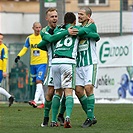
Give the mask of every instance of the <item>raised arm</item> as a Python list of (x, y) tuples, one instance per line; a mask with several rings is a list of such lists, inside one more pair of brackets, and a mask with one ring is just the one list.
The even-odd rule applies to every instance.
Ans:
[(96, 27), (94, 23), (89, 23), (91, 24), (87, 24), (86, 26), (79, 29), (78, 35), (83, 38), (91, 38), (95, 40), (96, 41), (98, 41), (100, 38), (99, 33), (98, 35)]
[(42, 39), (51, 43), (52, 42), (56, 42), (63, 38), (64, 37), (69, 34), (68, 30), (63, 30), (58, 32), (53, 35), (51, 35), (47, 32), (44, 33), (46, 34), (44, 34)]
[(60, 40), (67, 35), (77, 35), (78, 31), (77, 29), (72, 29), (74, 28), (70, 27), (66, 30), (67, 29), (61, 29), (56, 32), (55, 30), (55, 33), (52, 35), (51, 36), (48, 32), (44, 32), (46, 33), (44, 34), (42, 39), (51, 43), (52, 41), (53, 43), (59, 41)]
[(41, 34), (42, 38), (42, 41), (37, 45), (37, 49), (38, 48), (42, 50), (45, 50), (45, 47), (50, 43), (54, 43), (60, 40), (67, 35), (77, 35), (78, 31), (77, 29), (72, 29), (72, 27), (68, 28), (66, 31), (66, 29), (58, 30), (56, 31), (55, 29), (55, 33), (52, 35), (48, 33), (50, 32), (46, 32), (46, 31)]

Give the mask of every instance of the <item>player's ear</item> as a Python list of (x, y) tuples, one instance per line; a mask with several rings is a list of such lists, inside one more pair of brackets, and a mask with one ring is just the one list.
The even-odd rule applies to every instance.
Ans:
[(89, 13), (87, 16), (88, 20), (89, 20), (91, 16), (90, 15)]
[(76, 19), (74, 22), (74, 25), (76, 25)]
[(47, 22), (48, 20), (47, 15), (45, 18)]

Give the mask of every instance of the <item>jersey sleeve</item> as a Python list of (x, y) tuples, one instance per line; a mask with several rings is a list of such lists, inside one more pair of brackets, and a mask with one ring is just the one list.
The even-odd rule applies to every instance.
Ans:
[(29, 38), (27, 38), (25, 42), (24, 46), (18, 54), (18, 56), (22, 57), (20, 56), (22, 56), (27, 52), (30, 45), (29, 42)]
[(46, 32), (47, 26), (41, 30), (40, 33), (41, 37), (43, 38), (44, 33)]
[(41, 37), (43, 37), (43, 33), (41, 29), (40, 33)]
[(47, 51), (47, 47), (46, 46), (50, 43), (48, 41), (44, 40), (43, 40), (37, 45), (37, 49), (38, 47), (39, 49)]
[(92, 24), (87, 24), (86, 26), (79, 29), (78, 35), (82, 38), (91, 38), (95, 40), (96, 41), (98, 41), (100, 38), (99, 33), (98, 35), (97, 30), (95, 24), (94, 24), (90, 23)]
[(64, 37), (69, 34), (68, 30), (61, 31), (58, 29), (56, 29), (54, 34), (53, 35), (49, 34), (49, 32), (45, 30), (46, 31), (42, 30), (40, 33), (42, 38), (42, 41), (37, 45), (37, 49), (38, 48), (42, 50), (46, 50), (46, 46), (50, 43), (53, 43), (58, 41)]
[(79, 29), (78, 35), (89, 34), (91, 32), (97, 33), (95, 32), (97, 32), (96, 27), (96, 25), (95, 27), (92, 23), (90, 24), (86, 24), (88, 25), (80, 28)]
[(52, 35), (47, 32), (43, 35), (43, 40), (48, 41), (51, 43), (52, 42), (56, 42), (63, 38), (64, 37), (69, 34), (68, 30), (63, 30), (65, 31), (59, 31), (55, 33), (53, 34), (55, 35)]
[(94, 41), (99, 41), (100, 39), (100, 37), (98, 33), (89, 32), (91, 33), (87, 34), (86, 34), (82, 37), (85, 38), (90, 38), (96, 40)]
[(29, 38), (27, 38), (24, 45), (25, 47), (29, 48), (30, 44), (29, 42)]
[(3, 61), (3, 72), (6, 72), (7, 68), (7, 58), (4, 58)]
[(18, 54), (18, 56), (22, 57), (20, 56), (22, 56), (27, 52), (28, 48), (24, 46)]
[(8, 51), (7, 47), (4, 47), (3, 52), (3, 72), (6, 72), (7, 68), (8, 55)]

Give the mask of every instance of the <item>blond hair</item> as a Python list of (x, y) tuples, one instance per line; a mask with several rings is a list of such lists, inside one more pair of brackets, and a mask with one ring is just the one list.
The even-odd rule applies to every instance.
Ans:
[(49, 7), (46, 11), (46, 15), (48, 12), (56, 11), (57, 13), (57, 9), (52, 7), (50, 9)]

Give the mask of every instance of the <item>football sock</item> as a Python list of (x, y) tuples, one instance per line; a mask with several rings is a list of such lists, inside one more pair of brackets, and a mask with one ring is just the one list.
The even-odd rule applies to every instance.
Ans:
[(0, 94), (2, 94), (6, 96), (8, 98), (12, 97), (11, 96), (6, 90), (1, 87), (0, 88)]
[(66, 104), (65, 102), (66, 108), (66, 117), (69, 117), (70, 118), (72, 111), (72, 110), (74, 103), (73, 97), (69, 95), (70, 96), (66, 96)]
[(39, 101), (40, 97), (42, 94), (42, 90), (43, 88), (42, 83), (38, 83), (37, 85), (36, 83), (36, 90), (34, 100), (36, 103)]
[(52, 102), (53, 101), (47, 101), (45, 98), (45, 102), (44, 113), (44, 117), (49, 117), (49, 113), (51, 108)]
[(61, 97), (59, 95), (55, 94), (53, 97), (52, 102), (52, 122), (56, 122), (57, 120), (57, 116), (60, 105), (60, 101)]
[(60, 105), (60, 114), (62, 114), (62, 117), (66, 109), (65, 103), (66, 101), (66, 97), (63, 95)]
[(45, 100), (43, 87), (42, 85), (42, 91), (40, 97), (41, 102), (44, 104), (45, 102)]
[(79, 98), (80, 104), (81, 102), (82, 107), (86, 114), (87, 114), (87, 99), (86, 95), (83, 95), (83, 96)]
[(94, 117), (94, 107), (95, 101), (94, 94), (92, 94), (88, 96), (87, 99), (87, 116), (91, 121)]

